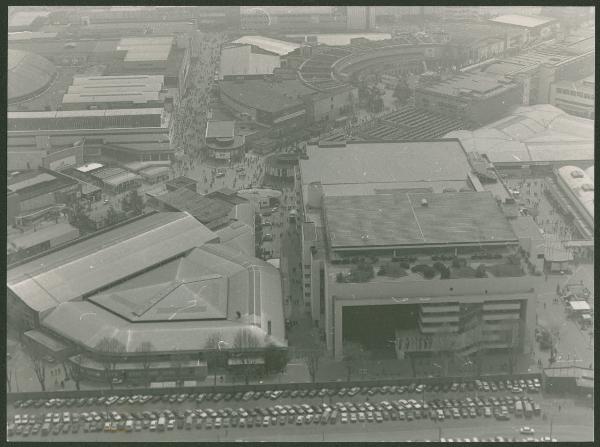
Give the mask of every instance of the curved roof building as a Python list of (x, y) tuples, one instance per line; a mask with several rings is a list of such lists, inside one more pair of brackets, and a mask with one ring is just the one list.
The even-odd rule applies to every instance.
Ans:
[(32, 53), (16, 50), (9, 49), (7, 62), (8, 76), (7, 95), (9, 104), (25, 100), (34, 96), (46, 89), (49, 84), (53, 81), (56, 75), (56, 68), (50, 61), (38, 55)]

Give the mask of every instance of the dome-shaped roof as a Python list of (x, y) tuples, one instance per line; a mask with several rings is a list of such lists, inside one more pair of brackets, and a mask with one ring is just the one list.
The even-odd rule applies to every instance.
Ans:
[(8, 84), (7, 88), (8, 102), (11, 103), (17, 102), (33, 96), (45, 88), (53, 79), (56, 74), (56, 68), (52, 63), (43, 57), (32, 53), (16, 50), (9, 49), (7, 65), (8, 73)]

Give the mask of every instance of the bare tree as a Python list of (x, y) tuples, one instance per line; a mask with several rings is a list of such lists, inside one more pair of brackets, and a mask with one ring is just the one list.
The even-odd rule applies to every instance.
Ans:
[(101, 362), (103, 365), (106, 379), (112, 391), (113, 388), (113, 377), (117, 362), (117, 358), (116, 354), (119, 354), (125, 352), (126, 348), (124, 344), (115, 338), (105, 337), (96, 344), (95, 349), (104, 354), (101, 358)]
[(252, 361), (251, 356), (261, 345), (258, 337), (247, 328), (243, 328), (238, 331), (234, 337), (233, 346), (238, 352), (238, 358), (240, 359), (241, 363), (242, 374), (244, 375), (245, 385), (249, 384), (249, 379), (250, 375), (255, 369), (255, 363)]
[(317, 374), (321, 358), (323, 353), (321, 348), (319, 332), (317, 328), (311, 329), (310, 338), (310, 346), (306, 349), (305, 354), (306, 361), (311, 380), (314, 383), (316, 380), (316, 374)]
[(77, 354), (71, 362), (67, 363), (63, 363), (63, 366), (68, 373), (67, 376), (71, 378), (74, 382), (77, 390), (80, 391), (80, 383), (83, 376), (81, 365), (81, 354)]
[(177, 386), (179, 386), (179, 382), (182, 380), (183, 366), (183, 359), (179, 356), (175, 355), (171, 357), (171, 364), (174, 370), (175, 374), (175, 378)]
[(30, 355), (33, 364), (33, 368), (36, 376), (40, 384), (42, 391), (46, 391), (45, 380), (45, 375), (46, 371), (44, 361), (40, 358), (32, 354), (31, 357)]
[(207, 351), (207, 359), (211, 361), (213, 367), (214, 379), (214, 386), (216, 386), (218, 366), (220, 358), (221, 353), (220, 352), (222, 340), (222, 333), (218, 332), (210, 334), (205, 343), (205, 348)]
[(434, 338), (432, 348), (442, 360), (442, 374), (444, 377), (448, 376), (449, 363), (454, 355), (454, 351), (458, 342), (456, 334), (450, 331), (450, 326), (445, 324)]
[(368, 352), (364, 350), (361, 344), (356, 342), (346, 342), (343, 347), (343, 359), (347, 374), (347, 381), (350, 381), (352, 373), (358, 369), (363, 366), (364, 362), (369, 358)]
[(149, 375), (149, 371), (151, 363), (152, 354), (151, 354), (154, 349), (154, 345), (149, 341), (144, 341), (136, 348), (136, 352), (140, 353), (140, 358), (143, 370), (144, 376), (144, 380), (148, 386), (150, 380)]
[(7, 383), (8, 391), (11, 392), (12, 390), (12, 380), (13, 370), (9, 368), (7, 368), (6, 371)]

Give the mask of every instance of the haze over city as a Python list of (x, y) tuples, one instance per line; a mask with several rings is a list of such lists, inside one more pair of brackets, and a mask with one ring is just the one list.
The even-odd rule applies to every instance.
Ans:
[(7, 97), (7, 440), (11, 442), (230, 442), (257, 441), (280, 442), (593, 442), (594, 423), (594, 192), (595, 6), (583, 6), (12, 6), (8, 8)]

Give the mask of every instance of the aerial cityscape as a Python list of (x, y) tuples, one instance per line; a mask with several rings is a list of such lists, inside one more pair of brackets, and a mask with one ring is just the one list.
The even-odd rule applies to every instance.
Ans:
[(584, 6), (9, 6), (7, 21), (7, 345), (6, 426), (8, 442), (594, 442), (594, 206), (595, 6)]

